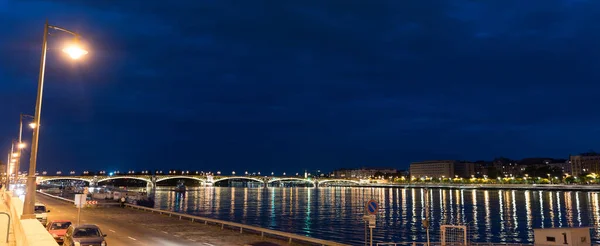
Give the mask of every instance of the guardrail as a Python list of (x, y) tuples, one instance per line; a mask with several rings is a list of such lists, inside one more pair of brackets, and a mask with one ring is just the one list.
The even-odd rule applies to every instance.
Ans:
[(71, 203), (74, 203), (74, 200), (72, 199), (70, 199), (62, 197), (49, 194), (38, 190), (37, 192), (44, 195), (60, 200)]
[(260, 233), (261, 237), (270, 236), (274, 238), (283, 238), (288, 239), (288, 243), (292, 243), (293, 241), (312, 244), (314, 245), (333, 246), (348, 246), (350, 245), (331, 241), (314, 238), (298, 235), (291, 233), (278, 231), (239, 223), (220, 220), (174, 212), (151, 208), (130, 204), (124, 204), (129, 207), (140, 210), (149, 211), (153, 213), (166, 214), (170, 217), (179, 217), (180, 220), (184, 218), (191, 220), (193, 222), (197, 221), (202, 222), (205, 224), (213, 224), (220, 225), (222, 230), (226, 227), (233, 228), (239, 228), (239, 232), (243, 233), (244, 230), (257, 233)]

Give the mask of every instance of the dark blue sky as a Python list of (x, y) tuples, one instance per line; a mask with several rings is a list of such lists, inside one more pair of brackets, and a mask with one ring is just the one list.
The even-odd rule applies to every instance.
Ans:
[(328, 170), (340, 167), (383, 166), (406, 167), (410, 161), (430, 159), (491, 159), (498, 156), (517, 158), (532, 156), (563, 157), (599, 147), (600, 119), (598, 104), (600, 69), (600, 0), (488, 0), (351, 1), (343, 0), (261, 1), (79, 1), (26, 1), (0, 0), (0, 106), (0, 157), (6, 156), (11, 138), (17, 136), (19, 112), (33, 114), (43, 25), (46, 18), (53, 24), (80, 32), (91, 54), (78, 62), (70, 61), (61, 51), (62, 43), (71, 37), (60, 33), (50, 37), (38, 165), (38, 170), (122, 170), (147, 168), (236, 171), (291, 172), (317, 168)]

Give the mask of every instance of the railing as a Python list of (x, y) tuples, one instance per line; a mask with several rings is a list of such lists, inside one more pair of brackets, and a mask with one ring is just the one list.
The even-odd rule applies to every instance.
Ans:
[(269, 235), (275, 238), (283, 238), (288, 239), (288, 243), (292, 243), (292, 241), (307, 243), (315, 245), (340, 246), (347, 246), (349, 245), (336, 242), (303, 236), (290, 233), (273, 230), (239, 223), (220, 220), (202, 217), (180, 213), (151, 208), (129, 204), (124, 204), (127, 206), (135, 209), (159, 213), (160, 214), (166, 214), (170, 217), (179, 217), (180, 220), (184, 218), (196, 222), (194, 221), (204, 222), (204, 224), (213, 224), (220, 225), (222, 230), (226, 227), (233, 228), (239, 228), (239, 232), (243, 234), (243, 230), (258, 233), (260, 233), (261, 237), (264, 237)]
[(53, 198), (61, 200), (66, 202), (73, 203), (74, 203), (74, 200), (62, 197), (49, 194), (41, 191), (36, 191), (39, 193)]

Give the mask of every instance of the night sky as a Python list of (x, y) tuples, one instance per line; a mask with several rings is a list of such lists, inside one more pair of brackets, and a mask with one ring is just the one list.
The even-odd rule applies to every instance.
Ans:
[[(179, 168), (185, 170), (292, 172), (321, 169), (327, 171), (340, 167), (387, 166), (406, 168), (411, 161), (434, 159), (490, 159), (501, 156), (516, 158), (540, 156), (563, 157), (593, 149), (599, 150), (600, 114), (598, 110), (600, 90), (600, 0), (479, 0), (358, 1), (340, 0), (256, 1), (66, 1), (0, 0), (0, 158), (5, 161), (11, 138), (17, 137), (19, 112), (33, 114), (44, 21), (79, 32), (90, 53), (79, 61), (70, 60), (61, 50), (70, 35), (54, 31), (49, 42), (38, 164), (38, 170), (130, 170)], [(28, 143), (32, 133), (29, 129), (25, 134)], [(23, 166), (28, 166), (28, 158), (23, 158)]]

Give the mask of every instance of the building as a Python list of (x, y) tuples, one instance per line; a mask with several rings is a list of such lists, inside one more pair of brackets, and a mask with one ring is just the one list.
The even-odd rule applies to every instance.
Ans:
[(334, 171), (333, 173), (333, 177), (346, 178), (368, 178), (383, 174), (383, 175), (387, 174), (391, 174), (396, 175), (398, 171), (397, 169), (391, 168), (365, 168), (349, 169), (343, 168), (345, 169), (339, 169)]
[(551, 167), (559, 169), (565, 174), (567, 174), (571, 175), (572, 173), (571, 162), (568, 160), (560, 160), (560, 162), (550, 162), (547, 164)]
[(427, 177), (438, 178), (451, 178), (455, 176), (455, 165), (458, 161), (450, 160), (431, 160), (433, 161), (412, 162), (410, 165), (410, 176), (416, 178), (423, 178)]
[(571, 167), (571, 171), (573, 176), (579, 176), (583, 174), (592, 173), (600, 173), (600, 154), (593, 152), (589, 153), (585, 153), (578, 155), (570, 156)]
[(475, 177), (480, 178), (488, 177), (489, 176), (489, 172), (488, 172), (490, 165), (491, 167), (491, 162), (481, 161), (476, 161), (474, 164)]
[(463, 161), (454, 164), (454, 176), (456, 177), (465, 178), (469, 178), (474, 177), (476, 173), (475, 170), (475, 163)]

